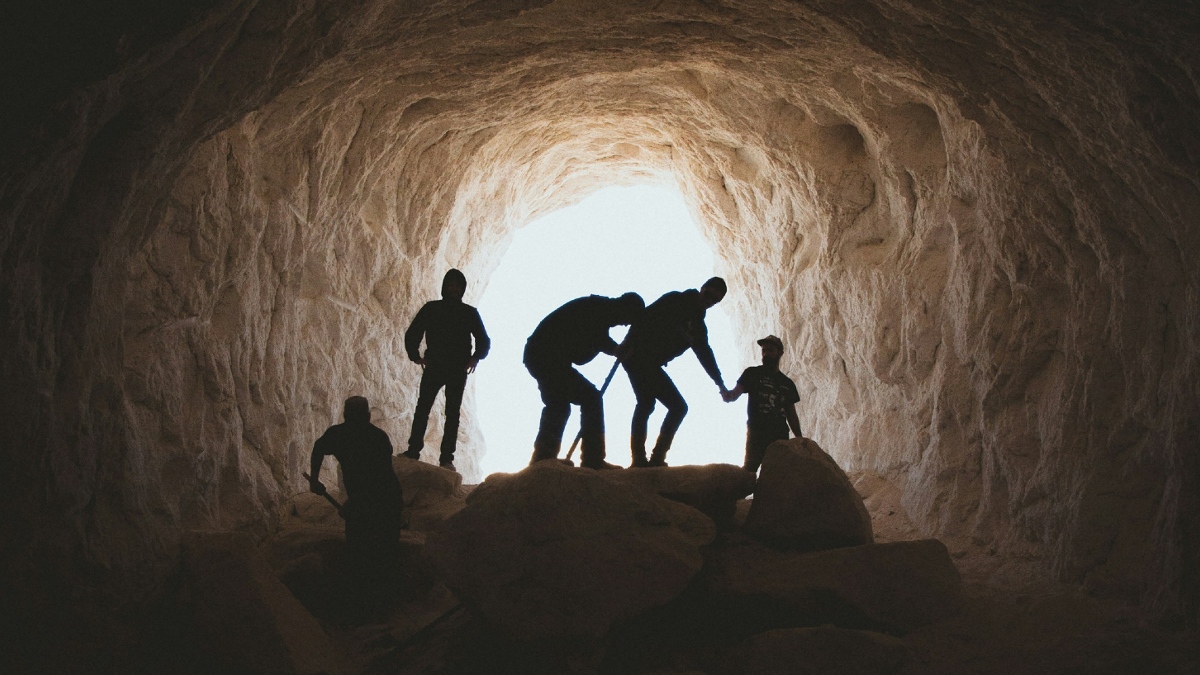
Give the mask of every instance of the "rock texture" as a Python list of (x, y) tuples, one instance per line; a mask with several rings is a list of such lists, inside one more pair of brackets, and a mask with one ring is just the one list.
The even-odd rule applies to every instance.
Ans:
[(444, 581), (463, 602), (474, 608), (504, 632), (521, 640), (573, 637), (600, 638), (612, 623), (665, 603), (680, 593), (704, 563), (699, 548), (711, 542), (716, 532), (712, 521), (696, 510), (635, 488), (618, 485), (592, 472), (571, 469), (554, 462), (544, 462), (518, 473), (490, 479), (472, 494), (467, 507), (447, 520), (428, 540), (426, 551)]
[(746, 675), (822, 675), (833, 673), (844, 675), (888, 675), (897, 671), (904, 662), (907, 650), (903, 642), (895, 638), (877, 633), (828, 627), (771, 630), (752, 637), (745, 648), (745, 652), (731, 670)]
[(196, 627), (215, 667), (224, 672), (309, 674), (341, 672), (341, 660), (319, 624), (279, 580), (248, 536), (238, 533), (216, 532), (211, 533), (196, 532), (187, 534), (183, 543), (183, 564), (186, 586)]
[[(25, 113), (0, 162), (0, 460), (10, 471), (1, 504), (6, 605), (30, 608), (25, 626), (51, 626), (82, 608), (149, 602), (172, 566), (181, 531), (198, 527), (271, 528), (284, 497), (301, 489), (307, 451), (350, 393), (371, 398), (377, 422), (398, 442), (408, 430), (420, 369), (404, 359), (399, 332), (451, 265), (465, 270), (477, 300), (513, 229), (604, 184), (664, 181), (679, 185), (719, 257), (740, 342), (774, 332), (789, 346), (782, 363), (801, 387), (803, 425), (846, 469), (890, 476), (922, 533), (976, 538), (1003, 551), (1032, 542), (1053, 574), (1168, 616), (1195, 617), (1200, 603), (1200, 491), (1195, 448), (1200, 430), (1200, 230), (1192, 225), (1200, 206), (1200, 105), (1194, 4), (821, 0), (755, 3), (510, 0), (495, 2), (228, 0), (170, 30), (116, 30), (104, 59), (60, 55), (91, 72), (52, 109)], [(458, 468), (474, 484), (482, 445), (468, 390)], [(41, 54), (44, 30), (25, 30), (18, 17), (12, 33), (19, 53)]]
[(758, 538), (779, 547), (800, 550), (814, 550), (874, 543), (871, 517), (847, 476), (832, 458), (809, 438), (774, 442), (766, 452), (745, 524), (747, 530)]
[(729, 546), (713, 553), (708, 586), (715, 592), (752, 602), (765, 601), (770, 608), (789, 612), (805, 626), (829, 623), (848, 628), (867, 628), (902, 633), (953, 615), (961, 605), (961, 579), (943, 544), (935, 539), (870, 545), (802, 554), (780, 553), (754, 545)]
[(696, 508), (718, 523), (727, 523), (733, 519), (737, 502), (754, 491), (755, 480), (753, 476), (736, 466), (724, 464), (715, 465), (644, 468), (602, 472), (601, 476), (616, 482), (637, 487)]

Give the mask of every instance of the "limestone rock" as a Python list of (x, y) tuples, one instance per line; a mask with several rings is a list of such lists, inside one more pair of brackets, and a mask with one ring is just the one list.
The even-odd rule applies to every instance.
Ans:
[(328, 500), (319, 495), (306, 491), (293, 496), (284, 506), (283, 523), (286, 528), (289, 521), (293, 521), (292, 527), (313, 526), (343, 529), (344, 522), (337, 510)]
[(728, 522), (733, 518), (738, 500), (753, 492), (755, 481), (752, 475), (738, 467), (726, 464), (713, 465), (643, 468), (601, 472), (601, 476), (616, 482), (638, 487), (698, 509), (718, 523)]
[(871, 517), (844, 471), (812, 439), (793, 439), (771, 443), (766, 453), (746, 522), (746, 529), (755, 536), (775, 546), (798, 550), (817, 550), (842, 546), (853, 546), (873, 543)]
[(716, 593), (746, 600), (760, 599), (793, 614), (795, 619), (811, 625), (833, 623), (842, 627), (881, 629), (900, 633), (954, 615), (962, 601), (960, 576), (943, 544), (935, 539), (917, 541), (867, 545), (807, 553), (783, 553), (748, 542), (711, 552), (710, 588)]
[(222, 669), (235, 672), (315, 674), (341, 672), (335, 652), (321, 626), (275, 575), (247, 534), (228, 532), (190, 532), (183, 540), (183, 568), (195, 623), (205, 643)]
[(571, 469), (554, 462), (544, 462), (518, 473), (490, 478), (471, 495), (467, 507), (447, 520), (439, 531), (431, 535), (425, 549), (444, 581), (460, 598), (508, 634), (524, 640), (578, 636), (595, 638), (604, 634), (613, 622), (663, 604), (682, 591), (703, 564), (700, 548), (712, 540), (716, 531), (711, 520), (690, 507), (602, 478), (595, 472)]
[(835, 673), (839, 675), (887, 675), (896, 671), (904, 662), (907, 650), (903, 642), (893, 637), (874, 632), (828, 627), (809, 627), (773, 630), (753, 636), (747, 643), (741, 656), (733, 670), (743, 675), (825, 675)]
[(393, 469), (400, 481), (404, 497), (405, 507), (413, 506), (417, 507), (426, 506), (447, 499), (455, 497), (458, 490), (463, 484), (463, 476), (457, 472), (442, 468), (436, 465), (410, 459), (402, 455), (395, 455), (392, 461)]

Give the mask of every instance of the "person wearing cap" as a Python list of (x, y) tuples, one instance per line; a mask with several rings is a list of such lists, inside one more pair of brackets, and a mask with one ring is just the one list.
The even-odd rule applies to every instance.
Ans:
[(725, 402), (732, 402), (745, 393), (749, 394), (747, 409), (747, 441), (743, 469), (756, 474), (762, 462), (768, 445), (775, 440), (787, 440), (789, 427), (797, 438), (803, 437), (795, 406), (799, 399), (798, 392), (792, 380), (780, 371), (779, 366), (783, 351), (783, 344), (780, 338), (770, 335), (756, 342), (761, 346), (762, 366), (748, 367), (739, 378), (735, 387), (724, 396)]
[[(431, 410), (438, 392), (445, 387), (445, 425), (440, 450), (439, 465), (455, 471), (453, 460), (456, 449), (461, 405), (467, 376), (489, 352), (490, 341), (476, 307), (465, 304), (462, 300), (467, 286), (465, 275), (457, 269), (451, 269), (445, 274), (442, 285), (442, 299), (426, 303), (419, 311), (405, 333), (405, 347), (409, 359), (424, 368), (419, 388), (418, 399), (405, 457), (419, 459)], [(419, 350), (423, 338), (427, 347), (423, 355)]]
[[(636, 403), (631, 426), (632, 463), (634, 467), (666, 466), (665, 457), (687, 410), (687, 404), (664, 369), (665, 365), (688, 349), (692, 350), (704, 369), (716, 384), (723, 397), (728, 393), (709, 343), (705, 317), (706, 311), (723, 299), (727, 290), (724, 280), (713, 276), (698, 289), (666, 293), (647, 308), (633, 325), (617, 354), (628, 376), (636, 398)], [(668, 409), (649, 460), (646, 455), (647, 422), (658, 400)]]
[(582, 467), (597, 469), (621, 468), (605, 462), (605, 439), (602, 396), (595, 386), (580, 374), (573, 366), (587, 364), (600, 353), (616, 354), (618, 346), (608, 333), (613, 326), (631, 324), (645, 308), (644, 300), (636, 293), (627, 293), (617, 298), (593, 295), (572, 300), (553, 311), (542, 320), (527, 341), (523, 360), (527, 369), (537, 382), (544, 406), (530, 464), (557, 458), (572, 404), (580, 405), (582, 445)]

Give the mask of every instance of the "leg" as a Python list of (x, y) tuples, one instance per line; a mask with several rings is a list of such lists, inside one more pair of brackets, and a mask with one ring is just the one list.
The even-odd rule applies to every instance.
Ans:
[(671, 446), (675, 435), (687, 412), (688, 408), (686, 402), (665, 371), (659, 368), (650, 382), (655, 398), (663, 403), (667, 409), (667, 413), (663, 421), (658, 438), (649, 461), (649, 466), (665, 466), (665, 457)]
[(596, 468), (604, 465), (605, 449), (603, 410), (602, 396), (595, 386), (573, 368), (569, 368), (563, 375), (564, 391), (569, 402), (579, 405), (581, 414), (582, 456), (581, 465), (592, 468)]
[(748, 428), (747, 431), (746, 450), (743, 468), (752, 474), (756, 474), (762, 462), (767, 444), (762, 442), (760, 438), (753, 431)]
[(418, 401), (414, 415), (412, 429), (408, 443), (408, 449), (405, 455), (413, 459), (419, 459), (419, 455), (424, 445), (424, 439), (428, 422), (428, 418), (437, 394), (444, 383), (436, 371), (426, 367), (423, 372), (419, 388)]
[(527, 349), (526, 356), (526, 368), (538, 383), (539, 392), (544, 405), (537, 435), (534, 441), (534, 452), (531, 458), (530, 464), (557, 457), (561, 448), (562, 435), (570, 415), (570, 405), (561, 385), (561, 368), (557, 368), (533, 361)]
[(655, 407), (655, 398), (648, 383), (649, 377), (645, 371), (654, 369), (643, 367), (632, 367), (623, 363), (625, 369), (636, 398), (636, 402), (631, 425), (631, 439), (632, 467), (646, 466), (646, 446), (648, 420)]
[(461, 407), (466, 381), (466, 373), (464, 368), (461, 372), (451, 372), (446, 375), (446, 395), (445, 426), (440, 451), (440, 464), (452, 464), (456, 449)]

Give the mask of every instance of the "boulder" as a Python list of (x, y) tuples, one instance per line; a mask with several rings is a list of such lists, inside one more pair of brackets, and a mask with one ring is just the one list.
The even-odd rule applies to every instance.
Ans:
[(344, 529), (344, 522), (336, 508), (322, 496), (305, 491), (295, 495), (285, 503), (281, 527), (296, 527), (311, 526)]
[(716, 528), (710, 518), (687, 506), (602, 477), (596, 472), (571, 469), (554, 462), (544, 462), (512, 475), (494, 474), (469, 496), (466, 508), (453, 515), (429, 539), (425, 551), (448, 587), (463, 601), (511, 637), (524, 640), (570, 637), (599, 638), (614, 622), (665, 603), (680, 593), (704, 564), (700, 548), (713, 540)]
[(393, 468), (401, 483), (405, 504), (403, 517), (405, 527), (420, 532), (430, 532), (440, 527), (444, 520), (464, 507), (467, 491), (461, 474), (435, 465), (411, 459), (397, 454), (393, 459)]
[(961, 579), (944, 545), (935, 538), (918, 541), (868, 545), (808, 553), (783, 553), (750, 541), (710, 551), (710, 565), (706, 579), (709, 590), (752, 612), (770, 610), (794, 625), (818, 625), (829, 623), (842, 627), (880, 630), (900, 634), (955, 614), (961, 603)]
[(752, 535), (776, 547), (794, 550), (807, 551), (874, 543), (871, 519), (860, 497), (841, 468), (811, 439), (800, 438), (772, 443), (767, 449), (745, 526)]
[(895, 672), (905, 661), (908, 652), (904, 643), (893, 637), (874, 632), (824, 626), (773, 630), (753, 636), (740, 651), (739, 658), (728, 670), (744, 675), (825, 675), (831, 673), (842, 675), (885, 675)]
[(197, 632), (220, 671), (228, 672), (299, 674), (341, 672), (336, 653), (321, 626), (275, 575), (248, 535), (236, 532), (189, 532), (182, 539), (182, 558), (186, 587)]
[(691, 466), (644, 468), (601, 472), (602, 476), (613, 481), (637, 487), (688, 505), (701, 511), (718, 523), (727, 523), (733, 519), (737, 502), (754, 491), (755, 481), (754, 476), (741, 468), (727, 464), (712, 464)]

